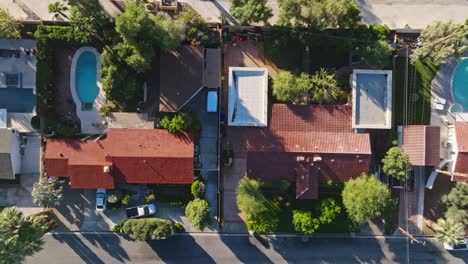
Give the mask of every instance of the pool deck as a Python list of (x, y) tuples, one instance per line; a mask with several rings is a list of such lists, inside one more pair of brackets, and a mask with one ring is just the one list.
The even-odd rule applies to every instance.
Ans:
[[(71, 66), (70, 79), (70, 88), (73, 99), (76, 105), (76, 113), (81, 122), (81, 134), (104, 134), (107, 128), (107, 125), (104, 125), (106, 121), (104, 117), (100, 115), (99, 110), (106, 102), (105, 94), (102, 88), (101, 78), (100, 71), (101, 68), (100, 55), (97, 50), (91, 47), (83, 47), (78, 49), (73, 57)], [(75, 84), (75, 80), (76, 64), (80, 54), (86, 51), (89, 51), (93, 53), (97, 56), (97, 85), (99, 89), (99, 92), (93, 104), (92, 110), (88, 111), (82, 111), (81, 101), (80, 101), (76, 91)]]
[[(431, 125), (441, 126), (441, 158), (449, 161), (453, 159), (452, 148), (456, 143), (455, 141), (453, 124), (455, 121), (455, 116), (449, 112), (450, 107), (455, 103), (454, 101), (452, 89), (452, 78), (457, 65), (461, 60), (452, 57), (448, 59), (447, 63), (440, 66), (436, 75), (431, 84), (431, 97), (432, 95), (431, 103), (433, 103), (435, 98), (439, 97), (440, 98), (446, 99), (445, 107), (441, 110), (437, 110), (431, 107)], [(448, 164), (450, 168), (452, 164)]]

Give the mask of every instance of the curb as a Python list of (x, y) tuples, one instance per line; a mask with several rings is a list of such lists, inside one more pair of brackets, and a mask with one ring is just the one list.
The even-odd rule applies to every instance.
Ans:
[[(173, 236), (182, 236), (205, 237), (219, 237), (223, 236), (228, 237), (257, 237), (257, 236), (273, 238), (301, 238), (305, 235), (299, 234), (290, 233), (270, 234), (254, 234), (252, 235), (248, 233), (228, 233), (206, 232), (185, 232), (183, 233), (177, 233)], [(394, 235), (390, 236), (380, 235), (373, 236), (369, 235), (356, 235), (338, 234), (334, 235), (324, 234), (316, 234), (314, 235), (306, 236), (311, 239), (316, 238), (331, 238), (329, 239), (338, 238), (367, 239), (411, 239), (403, 235)], [(123, 235), (126, 233), (107, 231), (60, 231), (56, 232), (49, 232), (44, 235), (113, 235)], [(434, 236), (414, 236), (415, 238), (424, 239), (434, 239)]]

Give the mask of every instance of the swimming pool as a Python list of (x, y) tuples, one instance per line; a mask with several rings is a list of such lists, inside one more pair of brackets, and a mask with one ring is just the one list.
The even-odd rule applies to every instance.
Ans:
[(460, 61), (455, 70), (452, 81), (452, 86), (453, 96), (457, 106), (455, 109), (449, 110), (452, 112), (468, 112), (468, 58), (466, 58)]
[(90, 51), (83, 51), (79, 56), (76, 63), (75, 74), (75, 86), (76, 92), (81, 103), (81, 110), (86, 111), (92, 110), (94, 101), (99, 93), (99, 88), (97, 85), (97, 58), (96, 54)]
[(8, 112), (13, 113), (32, 113), (36, 104), (36, 98), (34, 92), (33, 94), (33, 89), (25, 88), (0, 88), (0, 109), (6, 108)]

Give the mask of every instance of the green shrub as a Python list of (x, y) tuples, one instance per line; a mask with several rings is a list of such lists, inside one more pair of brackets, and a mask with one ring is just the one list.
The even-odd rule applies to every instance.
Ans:
[(319, 219), (321, 224), (328, 224), (332, 222), (336, 217), (337, 215), (341, 213), (342, 209), (336, 201), (335, 199), (331, 198), (327, 198), (322, 200), (321, 199), (319, 208), (320, 212), (320, 216)]
[(180, 223), (178, 222), (174, 222), (174, 231), (177, 233), (181, 233), (185, 231), (185, 230), (184, 226)]
[(127, 205), (132, 201), (132, 196), (129, 194), (125, 194), (121, 201), (122, 205), (126, 206)]
[(294, 230), (297, 232), (304, 233), (302, 234), (310, 235), (314, 233), (320, 226), (320, 220), (312, 217), (312, 213), (308, 211), (294, 210), (293, 213), (293, 222)]
[(115, 112), (119, 110), (118, 109), (117, 105), (111, 102), (107, 102), (106, 104), (102, 106), (99, 110), (99, 113), (104, 116), (108, 116), (111, 112)]
[(111, 204), (114, 204), (118, 202), (122, 199), (122, 192), (119, 190), (111, 190), (107, 195), (107, 202)]
[(197, 198), (196, 198), (188, 204), (185, 210), (185, 213), (188, 219), (192, 225), (196, 228), (201, 231), (202, 230), (208, 225), (209, 225), (211, 221), (210, 216), (210, 209), (208, 203), (204, 200)]
[(183, 117), (182, 115), (177, 114), (171, 118), (168, 116), (164, 116), (162, 120), (160, 122), (161, 127), (168, 130), (169, 132), (174, 133), (184, 130), (187, 128), (186, 125), (186, 121)]
[(276, 212), (272, 211), (264, 211), (262, 212), (250, 215), (247, 216), (247, 226), (249, 230), (254, 232), (257, 233), (266, 233), (277, 232), (279, 227), (279, 222), (278, 215)]
[(204, 183), (200, 180), (196, 180), (191, 186), (191, 192), (194, 198), (198, 198), (203, 199), (205, 196), (205, 187)]
[(127, 221), (128, 220), (124, 220), (120, 222), (115, 225), (112, 229), (113, 232), (121, 232), (124, 230), (122, 230), (124, 225)]
[(40, 129), (40, 116), (36, 115), (37, 116), (33, 116), (31, 119), (31, 126), (35, 129), (37, 130)]
[(151, 203), (155, 201), (156, 199), (155, 195), (153, 194), (148, 194), (145, 198), (145, 202), (147, 203)]
[(141, 241), (145, 241), (151, 239), (162, 240), (174, 235), (175, 231), (175, 227), (174, 223), (169, 220), (157, 218), (144, 218), (142, 219), (133, 219), (127, 220), (123, 226), (123, 231), (129, 235), (133, 239)]
[(279, 187), (279, 188), (281, 192), (285, 192), (290, 188), (291, 184), (288, 180), (280, 180)]

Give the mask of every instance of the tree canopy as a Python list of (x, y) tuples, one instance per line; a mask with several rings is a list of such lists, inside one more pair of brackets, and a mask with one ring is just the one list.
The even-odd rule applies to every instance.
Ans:
[(196, 228), (201, 231), (211, 222), (210, 215), (210, 209), (208, 204), (207, 201), (199, 198), (197, 198), (189, 202), (185, 210), (185, 213), (188, 219), (192, 225)]
[(33, 187), (32, 194), (33, 201), (36, 205), (48, 208), (50, 207), (54, 207), (59, 205), (63, 197), (63, 188), (60, 184), (62, 183), (57, 178), (53, 178), (53, 180), (49, 180), (46, 178), (41, 178), (38, 182), (34, 183)]
[(292, 73), (288, 71), (280, 71), (276, 77), (273, 81), (273, 94), (276, 98), (278, 100), (282, 102), (298, 104), (305, 104), (307, 101), (307, 93), (310, 88), (312, 84), (310, 78), (306, 73), (302, 73), (301, 75), (297, 76)]
[(267, 23), (268, 19), (273, 16), (272, 9), (266, 5), (268, 0), (231, 0), (231, 4), (230, 11), (233, 16), (243, 25), (252, 23), (253, 22), (262, 22)]
[(457, 23), (452, 20), (447, 20), (445, 21), (436, 21), (426, 28), (421, 31), (420, 38), (422, 45), (418, 48), (414, 50), (410, 56), (412, 63), (414, 63), (418, 60), (426, 60), (436, 65), (444, 64), (450, 56), (454, 56), (458, 57), (468, 50), (468, 45), (464, 44), (464, 40), (468, 37), (468, 23)]
[(23, 217), (22, 213), (13, 207), (4, 208), (0, 213), (0, 263), (21, 263), (25, 257), (30, 256), (41, 250), (44, 243), (42, 239), (43, 236), (49, 228), (48, 222), (45, 216), (39, 216)]
[(345, 183), (345, 186), (342, 192), (343, 202), (346, 209), (351, 219), (358, 223), (364, 223), (370, 219), (380, 216), (385, 207), (390, 199), (390, 194), (386, 186), (372, 175), (363, 174), (355, 179), (351, 179)]
[(338, 86), (337, 82), (335, 78), (335, 74), (330, 72), (322, 68), (310, 77), (310, 86), (309, 96), (310, 100), (314, 103), (330, 103), (335, 101), (339, 96), (341, 92), (340, 88)]
[(403, 152), (399, 147), (391, 147), (387, 152), (386, 156), (382, 159), (383, 167), (383, 171), (387, 174), (400, 180), (407, 178), (407, 172), (411, 169), (411, 165), (409, 161), (408, 155)]
[(362, 62), (366, 64), (380, 68), (384, 68), (390, 64), (393, 49), (391, 47), (386, 41), (382, 40), (378, 40), (370, 45), (360, 47), (361, 57)]
[(432, 227), (436, 234), (436, 238), (443, 243), (452, 244), (452, 245), (457, 243), (465, 236), (464, 227), (461, 223), (456, 222), (451, 219), (438, 219), (436, 225), (435, 223)]
[(468, 183), (458, 182), (452, 189), (448, 195), (444, 197), (444, 201), (447, 207), (447, 210), (444, 217), (454, 220), (455, 222), (459, 222), (465, 225), (468, 225)]
[(14, 17), (9, 14), (8, 10), (0, 8), (0, 38), (20, 38), (21, 36), (21, 30), (22, 26), (21, 22), (14, 19)]
[(53, 2), (55, 3), (50, 3), (48, 6), (48, 12), (54, 15), (53, 17), (56, 21), (57, 20), (62, 17), (67, 18), (68, 20), (69, 16), (64, 13), (69, 10), (67, 6), (63, 3), (59, 2)]
[(121, 58), (131, 67), (138, 72), (143, 72), (151, 67), (151, 61), (155, 54), (156, 44), (156, 29), (155, 22), (150, 18), (143, 5), (134, 1), (126, 1), (126, 5), (125, 11), (118, 15), (115, 19), (116, 30), (122, 38), (124, 42), (116, 44), (115, 49)]
[(361, 20), (360, 11), (355, 1), (345, 0), (279, 0), (278, 2), (280, 7), (279, 24), (286, 25), (295, 24), (308, 27), (312, 27), (317, 29), (336, 28), (351, 28), (358, 22)]

